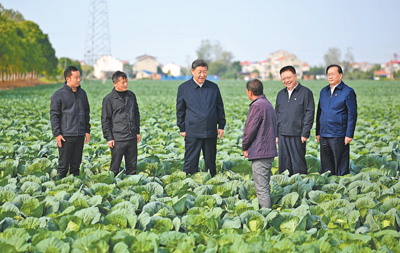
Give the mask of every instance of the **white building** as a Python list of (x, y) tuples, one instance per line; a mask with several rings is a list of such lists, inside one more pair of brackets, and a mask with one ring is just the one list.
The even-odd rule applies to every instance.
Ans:
[(123, 62), (111, 56), (103, 56), (97, 60), (94, 66), (94, 76), (98, 79), (102, 79), (110, 77), (115, 71), (123, 71)]
[(169, 63), (162, 66), (162, 71), (165, 75), (174, 76), (180, 76), (181, 74), (181, 67), (178, 65), (173, 63)]

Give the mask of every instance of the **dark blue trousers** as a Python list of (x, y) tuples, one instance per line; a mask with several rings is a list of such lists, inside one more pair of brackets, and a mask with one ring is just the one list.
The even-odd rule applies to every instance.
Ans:
[(328, 172), (326, 171), (331, 171), (331, 175), (336, 175), (340, 176), (344, 175), (349, 174), (349, 163), (350, 145), (345, 145), (345, 137), (320, 137), (320, 149), (321, 169), (321, 173)]
[(210, 174), (215, 177), (216, 173), (216, 150), (217, 138), (199, 138), (185, 137), (185, 158), (183, 170), (185, 172), (188, 174), (193, 174), (198, 172), (200, 152), (202, 149), (205, 165), (205, 171), (209, 170)]
[(307, 174), (307, 166), (305, 158), (306, 150), (306, 142), (302, 143), (301, 140), (301, 136), (289, 136), (279, 135), (278, 139), (279, 155), (279, 172), (282, 173), (286, 170), (288, 170), (290, 176), (298, 173), (303, 174)]

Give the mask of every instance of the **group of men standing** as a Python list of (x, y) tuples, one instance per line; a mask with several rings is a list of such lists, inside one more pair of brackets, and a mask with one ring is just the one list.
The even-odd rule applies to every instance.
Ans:
[[(256, 79), (247, 82), (247, 94), (251, 102), (242, 140), (242, 147), (245, 157), (252, 161), (253, 176), (256, 192), (260, 206), (270, 208), (271, 204), (269, 183), (272, 164), (273, 160), (276, 155), (276, 146), (271, 144), (275, 137), (279, 148), (279, 173), (288, 170), (290, 176), (297, 173), (307, 174), (307, 166), (305, 158), (306, 150), (306, 142), (309, 137), (314, 120), (315, 107), (313, 93), (297, 81), (297, 74), (294, 66), (285, 66), (280, 71), (282, 83), (287, 87), (278, 92), (276, 99), (275, 114), (271, 104), (265, 97), (262, 91), (263, 87), (260, 81)], [(321, 173), (330, 171), (332, 175), (345, 175), (349, 173), (349, 143), (353, 139), (357, 117), (357, 108), (356, 95), (353, 89), (342, 82), (343, 71), (339, 65), (329, 65), (326, 70), (327, 77), (329, 84), (321, 90), (318, 106), (316, 124), (316, 137), (320, 145)]]
[[(339, 65), (329, 65), (326, 70), (327, 78), (329, 85), (323, 88), (320, 93), (316, 119), (316, 137), (320, 145), (321, 173), (331, 171), (331, 174), (340, 176), (349, 174), (349, 143), (353, 139), (357, 117), (357, 108), (356, 95), (353, 89), (342, 82), (343, 71)], [(279, 150), (279, 169), (280, 173), (287, 169), (290, 175), (298, 173), (303, 174), (307, 174), (307, 167), (305, 158), (306, 150), (306, 142), (310, 135), (310, 131), (314, 121), (314, 111), (315, 107), (313, 93), (307, 88), (301, 85), (297, 80), (296, 69), (292, 66), (285, 66), (280, 71), (281, 79), (286, 88), (281, 90), (277, 96), (275, 110), (277, 118), (277, 128), (276, 133)]]
[[(86, 93), (80, 86), (81, 77), (78, 69), (73, 66), (69, 66), (64, 72), (65, 83), (61, 88), (54, 92), (51, 98), (50, 111), (50, 118), (53, 135), (55, 136), (59, 151), (59, 162), (57, 170), (59, 177), (62, 178), (66, 176), (69, 170), (72, 175), (78, 176), (81, 162), (84, 143), (88, 143), (90, 139), (90, 109)], [(141, 141), (140, 130), (140, 115), (138, 105), (135, 94), (128, 89), (128, 80), (126, 74), (120, 71), (113, 73), (112, 80), (114, 87), (111, 92), (104, 97), (102, 107), (102, 113), (101, 118), (103, 134), (111, 151), (111, 160), (110, 169), (116, 176), (120, 171), (120, 167), (123, 157), (125, 157), (126, 174), (131, 175), (136, 174), (137, 160), (137, 143)]]
[[(278, 154), (276, 144), (279, 148), (279, 173), (288, 170), (289, 174), (307, 174), (307, 166), (305, 158), (307, 141), (314, 121), (315, 105), (312, 91), (297, 81), (297, 74), (294, 66), (285, 66), (280, 71), (282, 82), (286, 87), (277, 94), (275, 109), (263, 93), (263, 84), (257, 79), (250, 80), (246, 85), (247, 95), (251, 102), (242, 137), (242, 148), (245, 157), (252, 162), (253, 177), (259, 202), (262, 207), (271, 207), (269, 190), (270, 172), (274, 158)], [(218, 85), (206, 79), (209, 65), (205, 60), (197, 59), (192, 64), (191, 70), (193, 77), (179, 86), (177, 94), (176, 107), (177, 125), (185, 141), (185, 156), (183, 170), (187, 174), (195, 174), (198, 170), (200, 152), (203, 152), (205, 168), (212, 176), (216, 176), (216, 152), (217, 138), (222, 139), (226, 122), (223, 101)], [(334, 175), (344, 175), (349, 173), (349, 143), (353, 139), (357, 117), (357, 104), (354, 90), (342, 82), (343, 71), (339, 65), (329, 65), (326, 70), (329, 85), (321, 89), (316, 119), (316, 138), (320, 144), (321, 172), (329, 171)], [(64, 86), (56, 91), (51, 98), (50, 113), (51, 127), (59, 148), (59, 158), (58, 173), (61, 178), (66, 176), (69, 168), (71, 174), (78, 175), (84, 143), (90, 141), (90, 110), (86, 93), (80, 86), (80, 74), (78, 69), (70, 65), (64, 72), (65, 82)], [(125, 157), (126, 175), (136, 174), (137, 158), (137, 145), (140, 141), (140, 114), (135, 94), (128, 89), (128, 80), (125, 73), (118, 71), (111, 76), (115, 88), (103, 99), (101, 119), (103, 134), (111, 150), (111, 160), (110, 169), (116, 176), (120, 171), (121, 160)]]

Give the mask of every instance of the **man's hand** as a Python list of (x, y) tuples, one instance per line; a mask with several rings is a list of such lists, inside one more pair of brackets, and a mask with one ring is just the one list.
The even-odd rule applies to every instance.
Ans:
[(276, 144), (278, 144), (278, 137), (276, 137)]
[(301, 137), (301, 141), (302, 143), (306, 142), (308, 138), (304, 137)]
[(180, 132), (180, 135), (184, 137), (186, 137), (186, 132)]
[(221, 139), (224, 133), (224, 130), (222, 129), (218, 129), (218, 133), (219, 139)]
[(56, 135), (56, 140), (58, 147), (62, 147), (62, 142), (60, 141), (65, 141), (65, 140), (62, 135), (58, 135), (57, 137)]
[(141, 138), (140, 134), (137, 134), (137, 142), (138, 144), (141, 140)]
[(352, 140), (353, 139), (349, 137), (345, 137), (345, 145), (348, 145)]
[(318, 143), (320, 143), (320, 135), (317, 135), (316, 138)]
[(85, 135), (85, 143), (89, 143), (90, 139), (90, 135), (91, 134), (87, 133)]
[(115, 141), (113, 140), (109, 141), (107, 141), (108, 146), (112, 149), (115, 145)]
[(247, 158), (248, 158), (248, 151), (243, 151), (244, 157)]

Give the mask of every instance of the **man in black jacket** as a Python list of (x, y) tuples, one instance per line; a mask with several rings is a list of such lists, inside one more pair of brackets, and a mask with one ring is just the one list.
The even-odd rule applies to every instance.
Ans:
[(70, 174), (77, 176), (79, 175), (79, 170), (82, 159), (82, 155), (84, 143), (88, 143), (90, 139), (90, 110), (86, 92), (81, 88), (80, 84), (81, 78), (79, 70), (73, 66), (69, 66), (64, 72), (65, 82), (63, 87), (54, 92), (51, 98), (50, 111), (50, 118), (53, 135), (55, 136), (59, 151), (59, 163), (57, 171), (60, 178), (64, 178), (70, 169)]
[(216, 84), (210, 81), (206, 80), (207, 76), (208, 66), (207, 62), (198, 58), (192, 64), (191, 70), (193, 77), (179, 86), (177, 96), (176, 108), (177, 120), (177, 124), (180, 130), (180, 135), (185, 137), (185, 159), (183, 171), (189, 174), (194, 174), (198, 169), (200, 150), (203, 151), (205, 166), (205, 171), (209, 170), (213, 177), (216, 173), (216, 153), (217, 135), (222, 138), (226, 121), (225, 116), (223, 103), (219, 88)]
[(297, 82), (297, 76), (295, 68), (292, 66), (285, 66), (280, 71), (282, 82), (286, 87), (277, 94), (275, 110), (277, 119), (277, 143), (279, 147), (279, 172), (281, 173), (286, 170), (288, 170), (290, 175), (298, 173), (303, 174), (307, 174), (307, 166), (305, 158), (306, 150), (306, 142), (310, 135), (310, 131), (313, 126), (315, 106), (313, 94), (309, 89)]
[(121, 162), (124, 155), (125, 158), (126, 175), (132, 175), (136, 173), (137, 163), (137, 143), (139, 143), (141, 139), (140, 134), (140, 114), (135, 94), (132, 91), (128, 90), (128, 80), (126, 74), (120, 71), (116, 71), (112, 76), (112, 80), (115, 87), (109, 94), (104, 97), (102, 105), (102, 114), (101, 118), (103, 135), (111, 149), (111, 157), (112, 155), (110, 169), (115, 175), (119, 174)]

